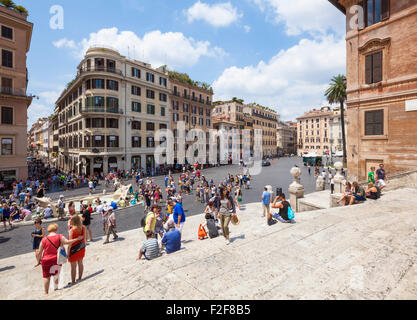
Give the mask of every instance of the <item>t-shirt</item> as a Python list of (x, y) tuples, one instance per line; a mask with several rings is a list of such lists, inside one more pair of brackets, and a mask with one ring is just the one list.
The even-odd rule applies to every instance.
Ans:
[(84, 209), (86, 210), (83, 210), (82, 217), (84, 218), (83, 225), (87, 226), (91, 224), (91, 213), (88, 209)]
[(159, 247), (157, 239), (153, 238), (149, 239), (147, 239), (144, 243), (141, 249), (143, 253), (145, 253), (147, 259), (150, 260), (157, 258), (159, 255)]
[(282, 202), (283, 208), (280, 208), (280, 212), (279, 213), (281, 217), (285, 220), (289, 220), (288, 215), (288, 211), (289, 203), (286, 201), (284, 201)]
[(93, 187), (93, 182), (91, 181), (90, 180), (88, 184), (90, 189), (94, 188)]
[(385, 170), (383, 169), (378, 169), (376, 172), (378, 179), (379, 180), (385, 180), (386, 176)]
[(175, 229), (170, 229), (164, 236), (162, 240), (162, 243), (166, 244), (166, 252), (169, 254), (177, 251), (181, 249), (181, 234), (179, 230)]
[(173, 209), (173, 217), (175, 224), (178, 224), (178, 216), (181, 215), (181, 219), (180, 223), (184, 223), (186, 219), (185, 218), (185, 214), (182, 205), (178, 203), (176, 203)]
[(269, 205), (270, 203), (271, 196), (271, 192), (269, 191), (264, 191), (262, 197), (262, 203), (265, 205)]
[(19, 195), (20, 201), (24, 201), (26, 196), (27, 195), (23, 192), (22, 191)]
[(46, 208), (44, 211), (44, 218), (51, 218), (53, 213), (53, 212), (52, 208)]
[[(156, 221), (156, 217), (154, 212), (149, 212), (146, 217), (144, 231), (145, 233), (150, 230), (150, 231), (154, 232)], [(149, 222), (153, 219), (152, 223), (151, 224), (149, 228)]]
[(374, 172), (370, 171), (368, 174), (368, 183), (373, 182), (371, 183), (375, 183), (375, 177)]

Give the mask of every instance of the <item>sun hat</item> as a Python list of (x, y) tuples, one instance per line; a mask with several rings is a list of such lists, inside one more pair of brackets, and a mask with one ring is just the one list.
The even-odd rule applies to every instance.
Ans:
[(240, 224), (240, 220), (238, 216), (239, 215), (234, 215), (231, 220), (232, 224), (236, 226)]

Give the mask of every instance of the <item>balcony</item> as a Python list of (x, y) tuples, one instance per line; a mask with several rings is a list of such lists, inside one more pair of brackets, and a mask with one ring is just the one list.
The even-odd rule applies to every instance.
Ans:
[(124, 148), (118, 147), (82, 147), (84, 148), (80, 148), (76, 149), (79, 150), (81, 152), (85, 152), (96, 153), (96, 154), (100, 153), (115, 152), (119, 152), (123, 151)]
[(212, 102), (210, 101), (206, 101), (206, 104), (210, 106), (212, 105)]
[(204, 104), (205, 102), (205, 100), (201, 98), (202, 99), (198, 99), (199, 102)]
[(81, 113), (108, 113), (119, 114), (123, 114), (123, 112), (121, 109), (112, 107), (97, 106), (86, 106), (86, 107), (81, 109)]
[(197, 97), (193, 96), (195, 97), (192, 97), (192, 101), (198, 102), (199, 101)]
[(111, 68), (103, 66), (96, 66), (92, 67), (84, 67), (80, 69), (79, 70), (78, 74), (80, 75), (82, 74), (94, 72), (101, 72), (117, 74), (123, 76), (123, 72), (121, 70), (113, 68)]
[(181, 94), (179, 92), (175, 92), (174, 90), (173, 94), (174, 96), (181, 97)]
[(27, 97), (26, 93), (24, 89), (18, 89), (10, 87), (1, 87), (1, 89), (0, 93), (2, 94), (14, 96), (23, 97)]
[(183, 98), (187, 99), (191, 99), (191, 96), (189, 95), (183, 94)]

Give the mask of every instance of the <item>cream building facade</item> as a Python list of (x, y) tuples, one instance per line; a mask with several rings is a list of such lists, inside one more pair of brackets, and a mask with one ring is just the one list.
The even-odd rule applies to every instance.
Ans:
[(59, 143), (58, 168), (68, 172), (83, 173), (89, 175), (102, 173), (106, 174), (111, 171), (137, 169), (154, 169), (159, 165), (155, 160), (154, 153), (155, 147), (161, 143), (154, 139), (154, 133), (160, 129), (170, 129), (169, 86), (169, 80), (166, 74), (153, 68), (147, 63), (128, 59), (112, 49), (99, 47), (89, 49), (78, 67), (78, 73), (76, 78), (61, 95), (56, 104), (56, 111), (59, 121)]

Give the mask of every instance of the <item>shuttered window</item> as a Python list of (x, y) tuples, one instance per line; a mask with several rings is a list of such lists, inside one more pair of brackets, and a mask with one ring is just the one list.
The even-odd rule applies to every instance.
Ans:
[(373, 111), (366, 111), (365, 114), (365, 136), (383, 135), (384, 133), (384, 110), (375, 110)]
[(368, 84), (376, 83), (382, 81), (382, 51), (380, 51), (373, 54), (367, 55), (365, 58), (365, 83)]

